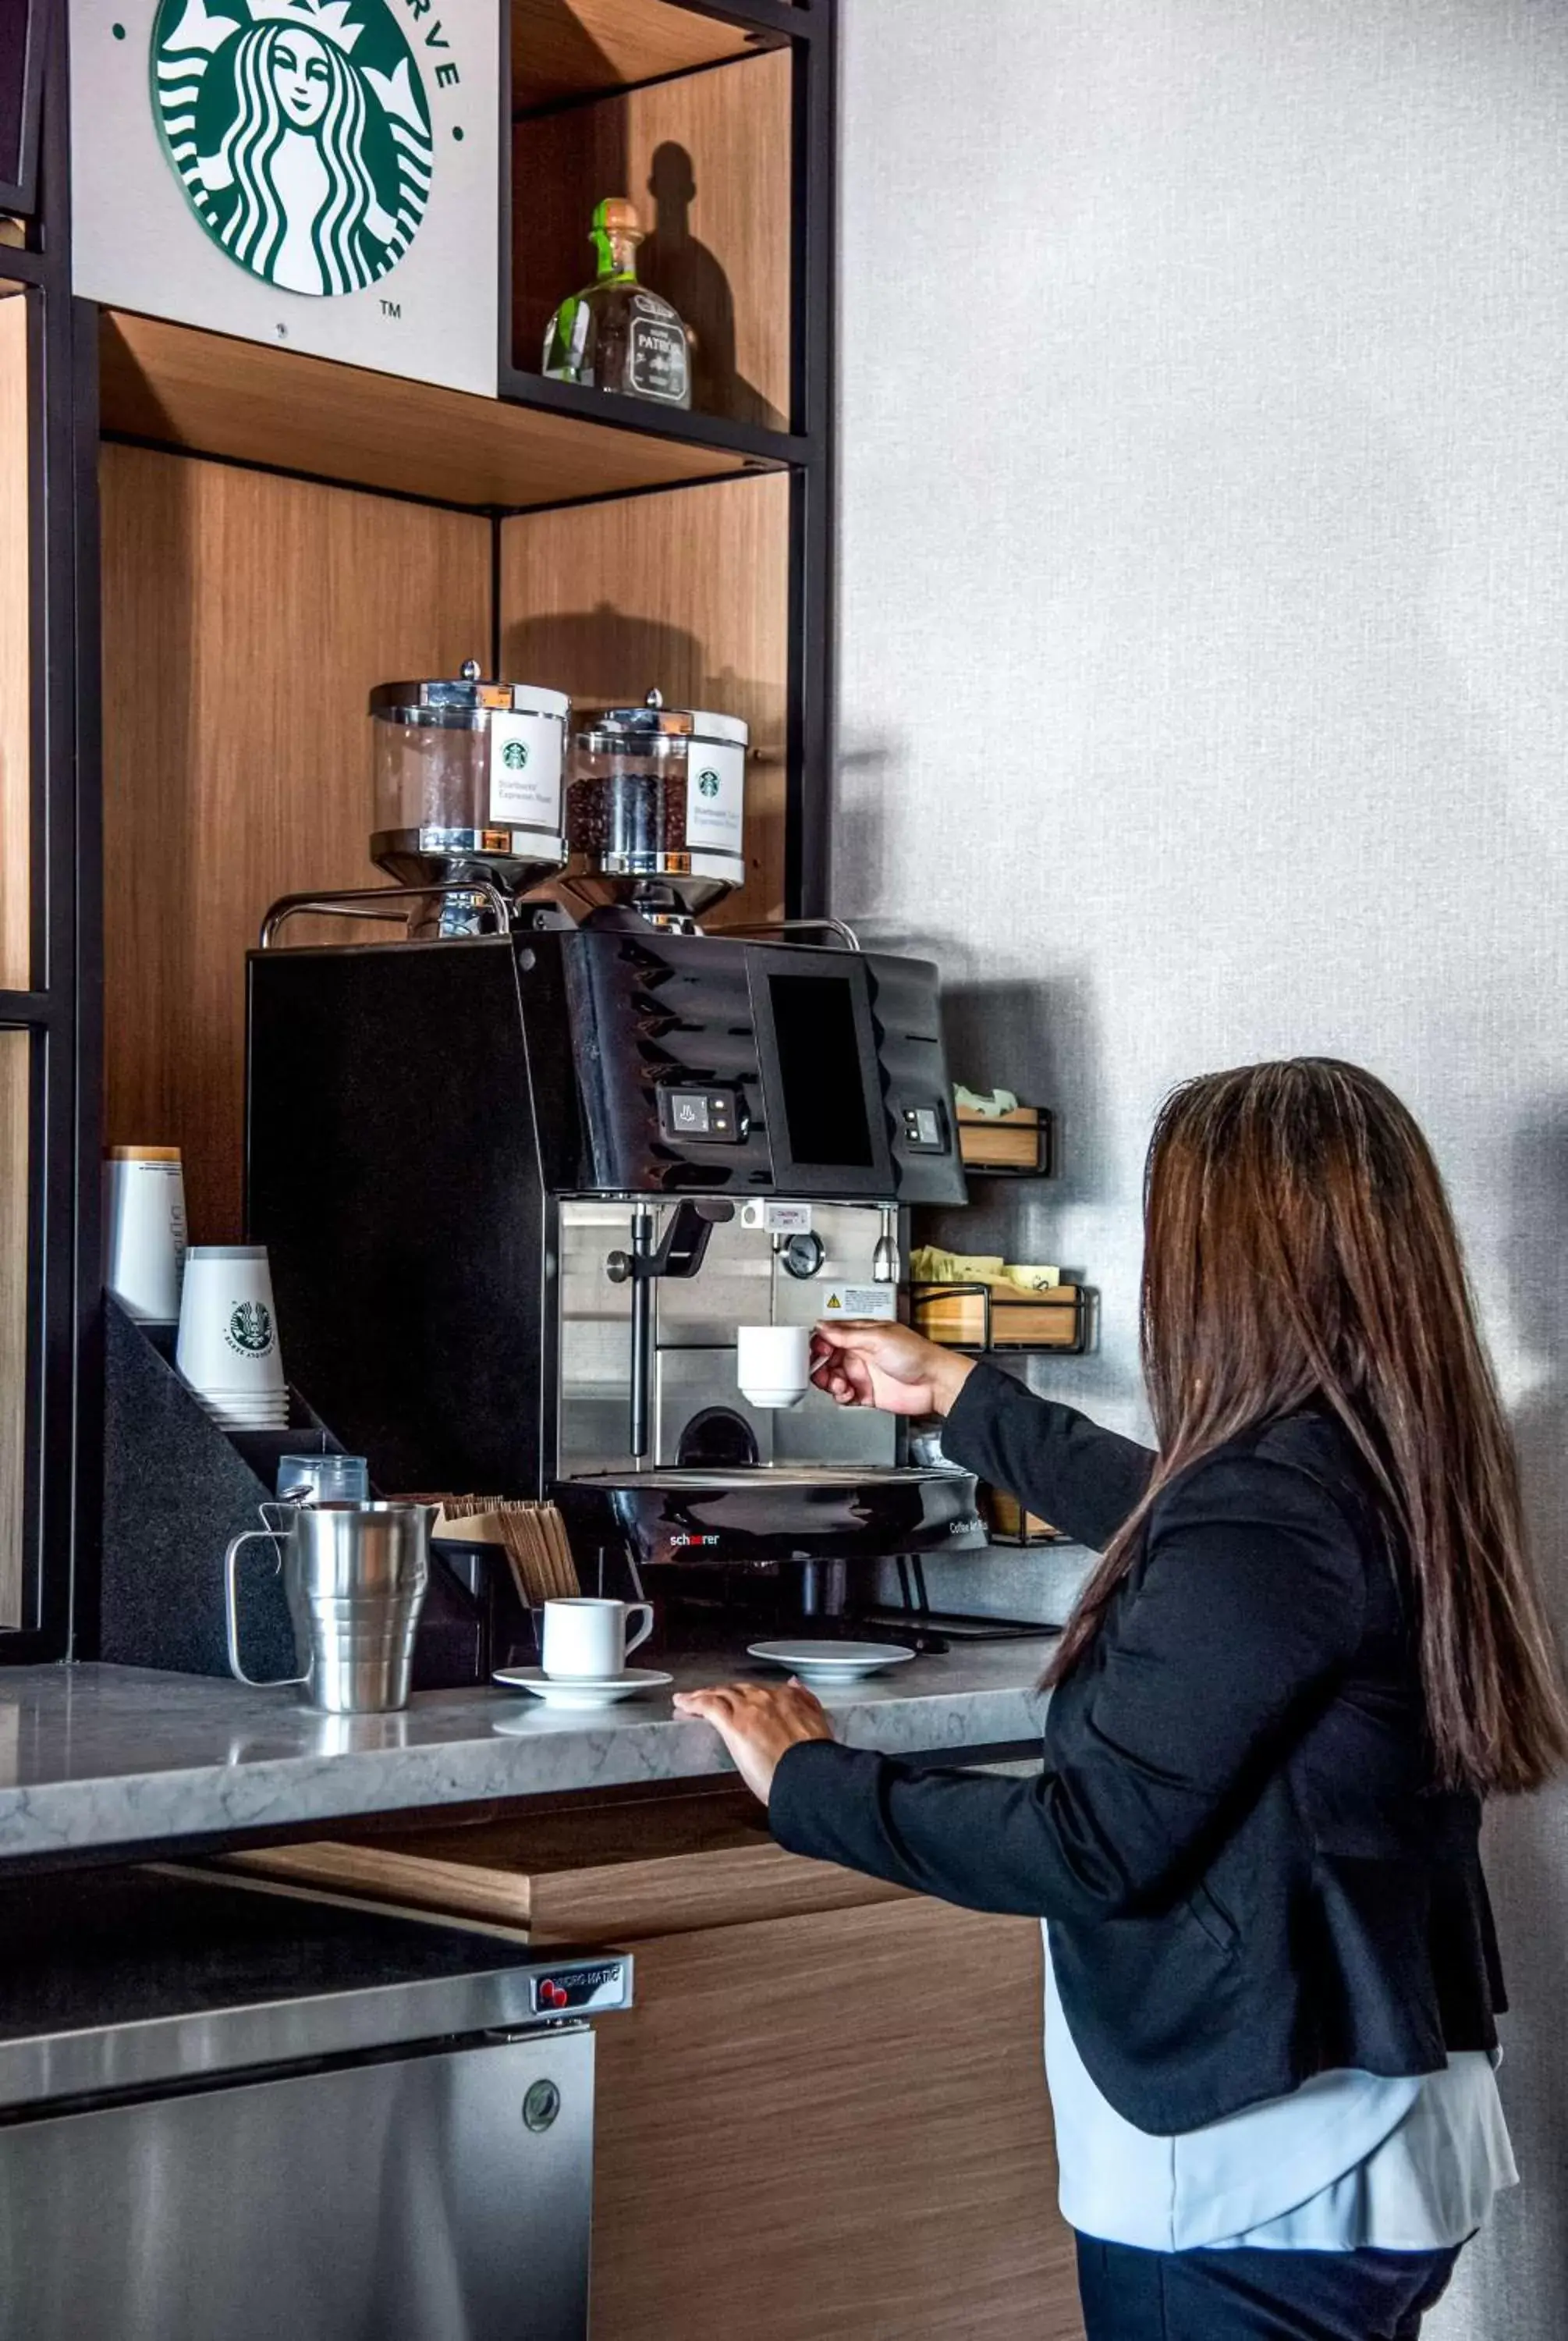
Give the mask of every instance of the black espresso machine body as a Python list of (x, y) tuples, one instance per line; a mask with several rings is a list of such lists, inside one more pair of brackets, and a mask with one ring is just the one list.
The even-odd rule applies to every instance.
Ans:
[[(534, 1496), (556, 1490), (561, 1471), (562, 1214), (644, 1200), (729, 1216), (756, 1198), (890, 1209), (966, 1200), (932, 965), (887, 954), (667, 933), (640, 922), (432, 942), (259, 950), (249, 954), (246, 1219), (249, 1238), (268, 1247), (291, 1377), (383, 1488)], [(798, 1460), (787, 1504), (758, 1502), (759, 1472), (730, 1508), (706, 1478), (700, 1490), (659, 1492), (657, 1473), (621, 1471), (611, 1505), (616, 1524), (644, 1559), (808, 1559), (821, 1541), (790, 1527), (813, 1510), (834, 1549), (852, 1526), (867, 1550), (980, 1544), (972, 1482), (964, 1473), (825, 1470), (816, 1499)], [(581, 1519), (584, 1480), (568, 1465), (569, 1517)]]

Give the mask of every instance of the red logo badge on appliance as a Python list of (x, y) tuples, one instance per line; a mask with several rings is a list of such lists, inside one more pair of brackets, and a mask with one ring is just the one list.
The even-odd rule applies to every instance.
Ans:
[(620, 2007), (629, 2004), (629, 1963), (620, 1958), (568, 1967), (557, 1972), (531, 1977), (531, 2005), (535, 2013), (549, 2017), (604, 2007)]

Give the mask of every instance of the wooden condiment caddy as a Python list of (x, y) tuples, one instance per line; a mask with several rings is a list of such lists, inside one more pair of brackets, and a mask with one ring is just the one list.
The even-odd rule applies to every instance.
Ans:
[(1077, 1350), (1082, 1342), (1082, 1298), (1077, 1286), (1063, 1285), (1031, 1293), (994, 1284), (987, 1293), (978, 1286), (916, 1286), (911, 1300), (914, 1328), (934, 1342), (963, 1349), (1049, 1348)]
[(958, 1107), (957, 1115), (961, 1159), (967, 1170), (1027, 1172), (1045, 1169), (1048, 1145), (1048, 1118), (1038, 1106), (1021, 1105), (1000, 1116), (983, 1115), (969, 1108)]

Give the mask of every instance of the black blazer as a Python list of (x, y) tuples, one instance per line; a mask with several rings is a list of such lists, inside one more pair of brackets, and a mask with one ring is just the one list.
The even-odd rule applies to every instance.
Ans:
[[(1179, 2134), (1344, 2067), (1394, 2077), (1438, 2069), (1449, 2050), (1492, 2048), (1504, 1998), (1478, 1846), (1479, 1798), (1434, 1790), (1408, 1601), (1365, 1468), (1335, 1419), (1313, 1409), (1255, 1429), (1180, 1474), (1155, 1500), (1137, 1559), (1082, 1660), (1049, 1700), (1043, 1774), (1025, 1781), (924, 1768), (819, 1741), (791, 1748), (777, 1768), (769, 1812), (780, 1844), (978, 1909), (1045, 1917), (1064, 2007), (1084, 2064), (1116, 2110), (1146, 2133)], [(968, 1380), (944, 1431), (945, 1451), (1087, 1545), (1102, 1549), (1144, 1490), (1154, 1457), (983, 1365)]]

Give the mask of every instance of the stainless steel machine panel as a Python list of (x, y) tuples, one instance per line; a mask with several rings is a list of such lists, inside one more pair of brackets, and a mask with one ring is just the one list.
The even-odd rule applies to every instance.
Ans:
[[(691, 1278), (661, 1278), (654, 1284), (653, 1463), (674, 1465), (687, 1425), (708, 1409), (725, 1409), (750, 1426), (759, 1461), (891, 1467), (899, 1459), (895, 1420), (868, 1410), (841, 1410), (814, 1390), (794, 1410), (757, 1410), (743, 1398), (737, 1382), (735, 1336), (739, 1323), (812, 1323), (825, 1312), (829, 1293), (872, 1287), (877, 1247), (887, 1213), (878, 1205), (818, 1203), (809, 1208), (817, 1273), (793, 1276), (766, 1230), (743, 1225), (739, 1218), (713, 1227), (700, 1272)], [(631, 1360), (630, 1287), (611, 1282), (605, 1267), (610, 1252), (629, 1248), (633, 1206), (630, 1201), (576, 1198), (561, 1202), (559, 1230), (560, 1472), (571, 1477), (628, 1464)], [(656, 1233), (661, 1233), (673, 1205), (654, 1204)]]
[(28, 2341), (583, 2341), (587, 2332), (593, 2074), (592, 2034), (575, 2027), (532, 2037), (26, 2120), (0, 2128), (0, 2329)]

